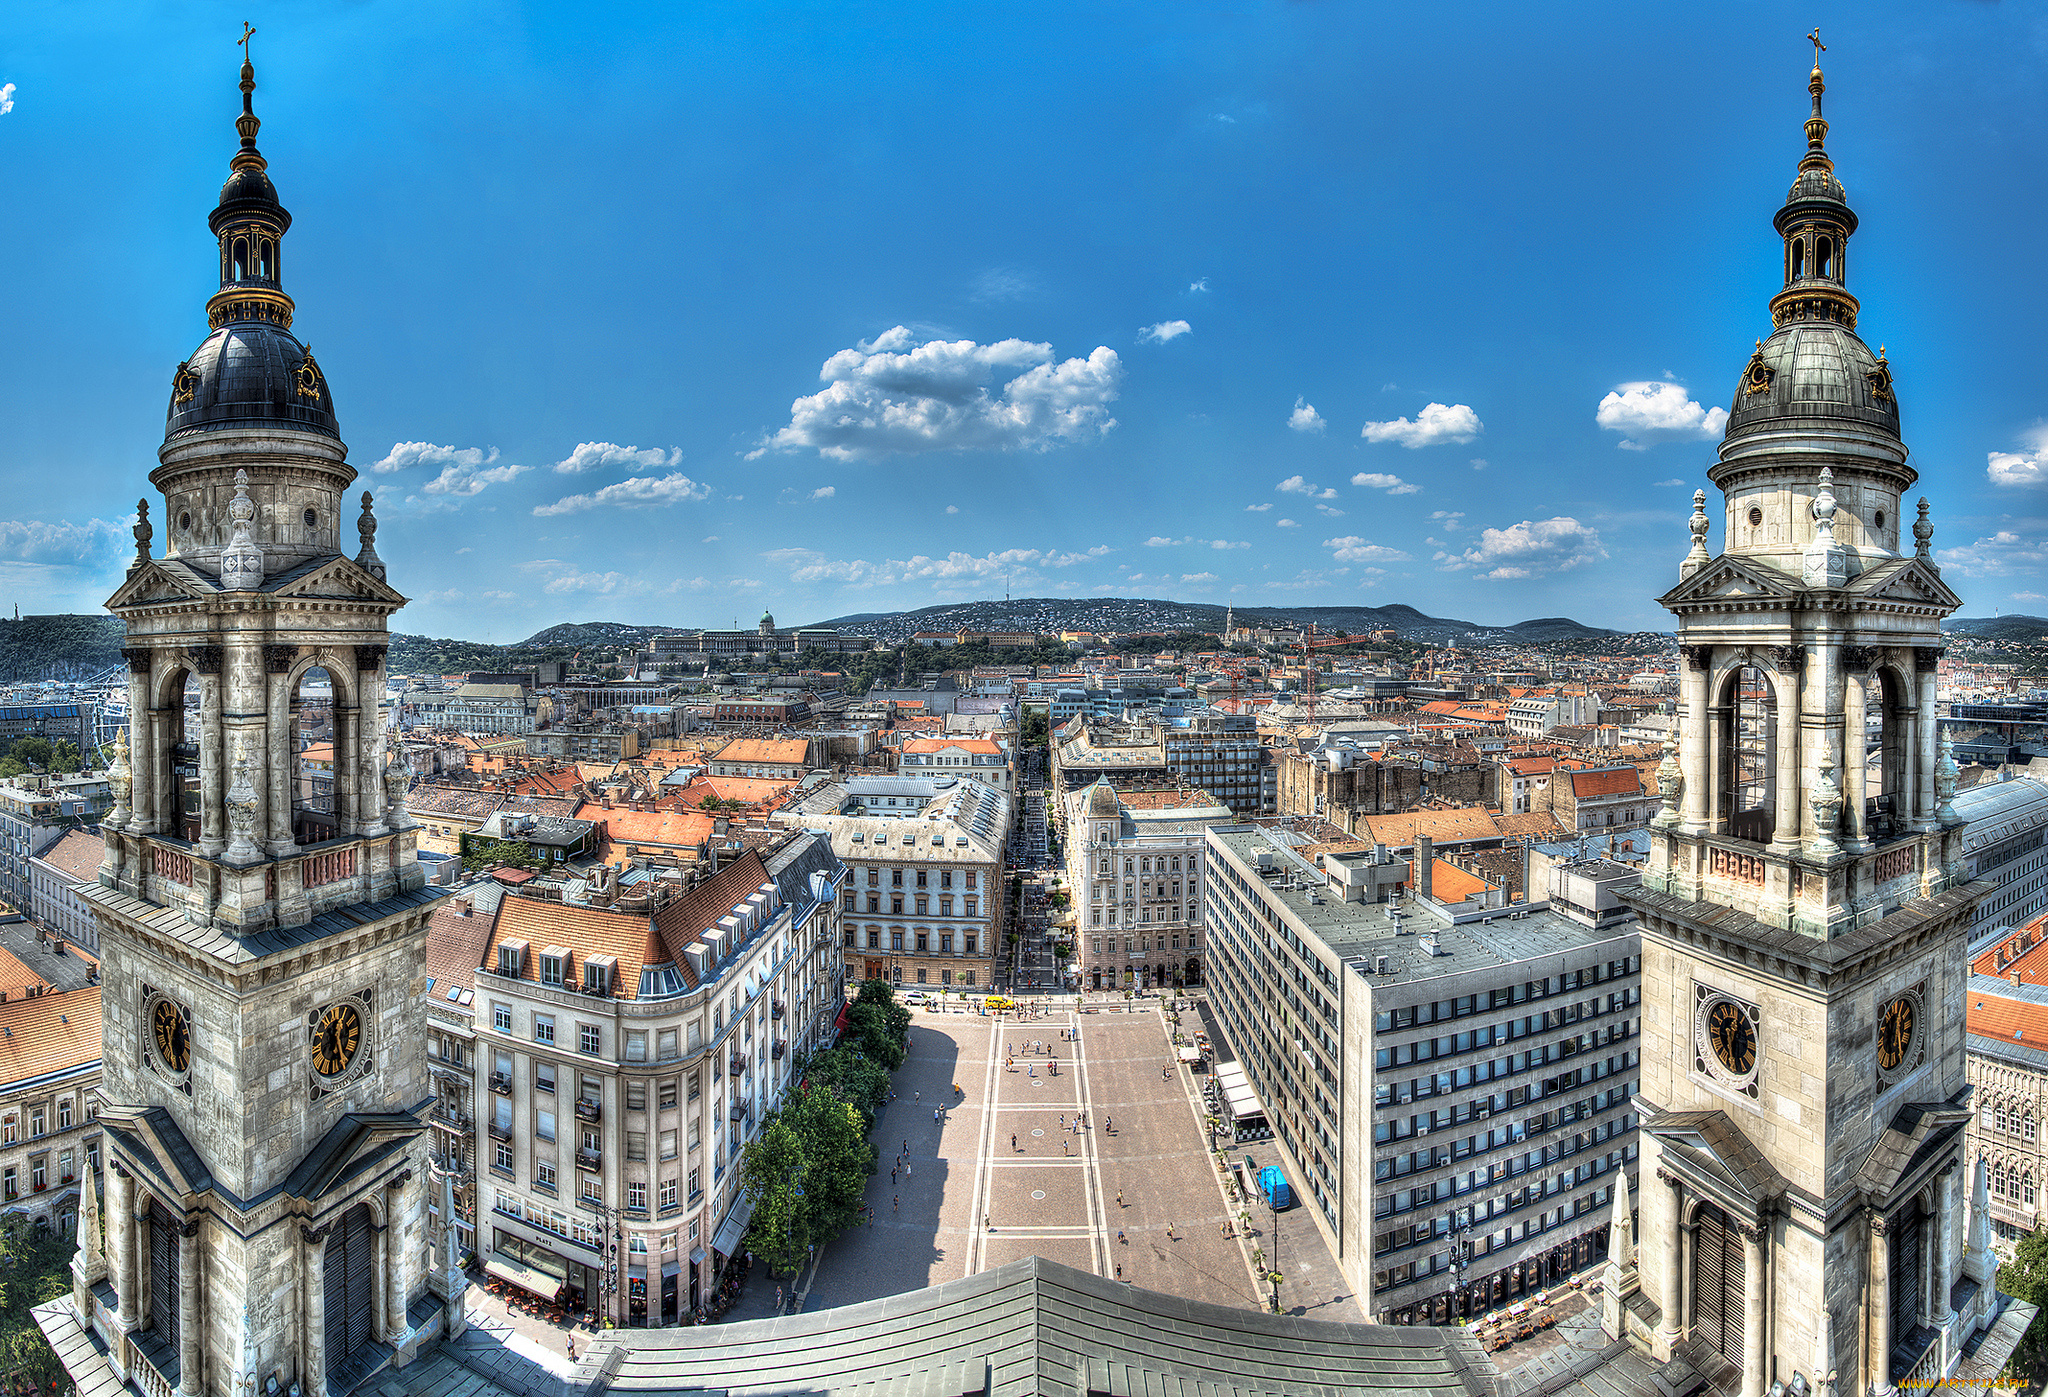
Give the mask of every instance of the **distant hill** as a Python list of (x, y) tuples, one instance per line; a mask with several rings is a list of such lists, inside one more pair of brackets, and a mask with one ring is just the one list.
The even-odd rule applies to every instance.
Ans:
[(1943, 626), (1948, 632), (1983, 639), (2033, 643), (2040, 643), (2048, 634), (2048, 618), (2028, 615), (2010, 615), (1986, 618), (1950, 618)]
[[(1220, 634), (1227, 609), (1219, 605), (1136, 598), (1028, 598), (942, 605), (895, 613), (856, 613), (816, 623), (882, 639), (899, 639), (915, 631), (972, 629), (1056, 631), (1201, 631)], [(1567, 618), (1543, 618), (1492, 628), (1463, 619), (1434, 617), (1411, 606), (1394, 604), (1382, 607), (1236, 607), (1233, 614), (1238, 624), (1303, 627), (1313, 624), (1323, 630), (1352, 634), (1390, 628), (1413, 640), (1451, 641), (1537, 642), (1612, 636), (1619, 632), (1587, 626)]]
[(89, 679), (122, 663), (120, 652), (124, 634), (123, 623), (109, 615), (60, 614), (22, 617), (18, 620), (0, 620), (0, 683), (55, 679), (71, 681)]
[(547, 628), (516, 644), (515, 648), (538, 647), (543, 648), (588, 645), (643, 644), (650, 636), (672, 632), (679, 628), (671, 626), (643, 626), (601, 621), (580, 623), (563, 623)]

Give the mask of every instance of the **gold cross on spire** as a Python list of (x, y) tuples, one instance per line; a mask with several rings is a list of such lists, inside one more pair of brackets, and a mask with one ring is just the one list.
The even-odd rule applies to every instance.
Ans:
[(241, 38), (237, 41), (238, 45), (245, 48), (245, 62), (251, 58), (251, 51), (249, 47), (249, 42), (255, 30), (245, 19), (244, 26), (244, 32)]
[(1818, 70), (1820, 54), (1826, 51), (1826, 47), (1820, 38), (1818, 26), (1806, 36), (1815, 49), (1814, 60), (1814, 67)]

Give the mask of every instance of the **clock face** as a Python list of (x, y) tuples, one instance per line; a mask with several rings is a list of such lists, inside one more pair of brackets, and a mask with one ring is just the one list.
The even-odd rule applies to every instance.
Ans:
[(343, 1002), (329, 1006), (320, 1013), (312, 1032), (312, 1058), (315, 1071), (323, 1077), (334, 1078), (346, 1072), (355, 1059), (362, 1042), (363, 1026), (360, 1010), (354, 1003)]
[(181, 1074), (189, 1069), (191, 1048), (188, 1020), (185, 1011), (178, 1005), (166, 999), (157, 999), (150, 1015), (150, 1025), (159, 1061), (172, 1072)]
[(1902, 995), (1890, 1001), (1881, 1010), (1878, 1027), (1878, 1058), (1880, 1067), (1887, 1072), (1896, 1070), (1908, 1057), (1917, 1027), (1917, 1013), (1915, 1003), (1908, 997)]
[(1708, 1040), (1717, 1059), (1725, 1070), (1737, 1076), (1746, 1076), (1756, 1063), (1756, 1039), (1754, 1027), (1747, 1012), (1733, 1001), (1720, 1000), (1708, 1010), (1706, 1025)]

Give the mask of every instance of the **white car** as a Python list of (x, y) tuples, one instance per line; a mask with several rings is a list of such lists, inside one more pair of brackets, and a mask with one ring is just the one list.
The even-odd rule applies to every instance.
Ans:
[(913, 990), (905, 993), (902, 997), (905, 1004), (924, 1004), (926, 997), (922, 991)]

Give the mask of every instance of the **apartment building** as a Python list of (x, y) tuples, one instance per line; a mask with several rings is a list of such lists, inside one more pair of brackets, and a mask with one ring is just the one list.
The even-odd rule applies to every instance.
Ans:
[[(740, 1151), (783, 1096), (794, 1061), (825, 1040), (844, 996), (838, 945), (840, 868), (825, 837), (796, 830), (765, 851), (752, 849), (673, 900), (626, 892), (608, 907), (504, 896), (475, 978), (476, 1091), (486, 1118), (476, 1214), (485, 1269), (515, 1285), (634, 1326), (675, 1323), (710, 1293), (742, 1240), (752, 1207), (737, 1188)], [(619, 1263), (615, 1290), (605, 1266), (614, 1246)]]
[(1982, 783), (1957, 793), (1952, 803), (1958, 817), (1968, 822), (1963, 837), (1963, 855), (1973, 879), (1992, 882), (1996, 889), (1977, 904), (1969, 934), (1973, 951), (1981, 938), (2000, 929), (2026, 924), (2048, 909), (2048, 783), (2030, 776)]
[[(2048, 1141), (2042, 1128), (2048, 1124), (2048, 984), (2026, 983), (2021, 969), (2022, 983), (1974, 972), (1966, 984), (1966, 1073), (1973, 1090), (1974, 1115), (1966, 1130), (1965, 1159), (1985, 1164), (1993, 1247), (2004, 1260), (2012, 1258), (2017, 1241), (2048, 1223), (2041, 1190), (2048, 1187)], [(2038, 949), (2039, 931), (2026, 950)]]
[(419, 850), (449, 856), (460, 856), (463, 836), (478, 832), (505, 803), (507, 798), (499, 791), (467, 787), (420, 784), (413, 787), (407, 798), (407, 810), (416, 823)]
[(44, 852), (69, 829), (79, 828), (96, 815), (91, 799), (51, 788), (46, 780), (23, 778), (32, 784), (0, 785), (0, 901), (17, 910), (26, 912), (31, 905), (30, 860)]
[(1588, 928), (1537, 903), (1510, 904), (1504, 893), (1437, 861), (1431, 866), (1457, 903), (1412, 893), (1394, 900), (1384, 850), (1320, 854), (1320, 866), (1268, 830), (1226, 825), (1208, 831), (1206, 872), (1210, 994), (1238, 1063), (1263, 1105), (1284, 1170), (1369, 1313), (1384, 1322), (1444, 1323), (1512, 1299), (1604, 1254), (1606, 1222), (1635, 1152), (1640, 943), (1635, 923)]
[(1207, 951), (1202, 892), (1202, 865), (1207, 829), (1232, 822), (1231, 811), (1204, 792), (1186, 787), (1116, 788), (1104, 777), (1085, 790), (1068, 793), (1067, 883), (1072, 890), (1076, 953), (1067, 965), (1071, 983), (1086, 990), (1138, 989), (1201, 984)]
[(616, 762), (638, 756), (643, 749), (643, 731), (637, 726), (618, 726), (593, 722), (560, 723), (529, 735), (525, 744), (528, 756), (583, 762)]
[(97, 828), (69, 830), (29, 862), (30, 901), (27, 909), (34, 920), (53, 935), (96, 955), (98, 950), (98, 925), (77, 893), (81, 884), (97, 884), (98, 869), (104, 857), (104, 840)]
[(1012, 817), (1012, 798), (994, 787), (953, 776), (895, 776), (854, 777), (823, 785), (799, 797), (775, 817), (783, 826), (824, 831), (848, 874), (843, 891), (843, 928), (846, 975), (857, 981), (881, 978), (896, 985), (985, 990), (992, 982), (1004, 932), (1003, 853)]
[(63, 992), (9, 999), (0, 1005), (0, 1211), (27, 1216), (36, 1227), (63, 1232), (75, 1229), (82, 1179), (98, 1173), (101, 1155), (96, 1097), (101, 1075), (102, 1012), (101, 987), (91, 985)]
[(904, 775), (933, 777), (944, 776), (964, 776), (1013, 795), (1016, 787), (1011, 755), (1003, 745), (989, 738), (910, 738), (896, 746), (899, 770)]
[(801, 778), (809, 768), (811, 741), (805, 737), (781, 737), (777, 738), (739, 738), (728, 743), (710, 758), (709, 769), (711, 775), (757, 779), (792, 780)]

